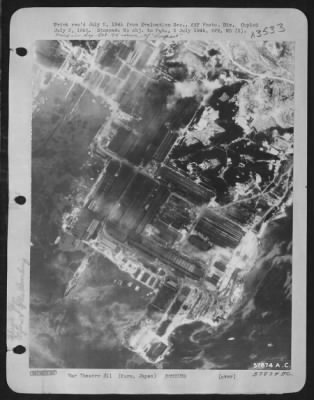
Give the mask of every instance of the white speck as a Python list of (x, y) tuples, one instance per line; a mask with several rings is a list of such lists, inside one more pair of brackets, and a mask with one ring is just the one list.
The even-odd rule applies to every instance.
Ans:
[(273, 347), (273, 344), (272, 343), (268, 343), (267, 346), (268, 347)]
[(236, 339), (234, 337), (230, 337), (226, 340), (230, 341), (234, 341)]

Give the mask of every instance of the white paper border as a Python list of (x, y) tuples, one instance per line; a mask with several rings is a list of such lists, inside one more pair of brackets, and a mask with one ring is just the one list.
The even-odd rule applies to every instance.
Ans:
[[(13, 314), (21, 312), (24, 316), (22, 319), (18, 338), (8, 338), (7, 369), (7, 381), (12, 390), (23, 393), (175, 393), (284, 393), (300, 391), (305, 382), (306, 300), (306, 247), (307, 121), (307, 20), (304, 14), (296, 9), (261, 9), (151, 8), (107, 8), (28, 8), (18, 10), (11, 18), (10, 33), (9, 116), (9, 215), (8, 238), (8, 328)], [(295, 130), (293, 232), (292, 327), (292, 377), (259, 376), (255, 378), (251, 377), (253, 371), (184, 370), (188, 377), (183, 380), (166, 380), (164, 376), (167, 370), (154, 370), (158, 377), (153, 381), (147, 380), (126, 381), (116, 378), (109, 380), (102, 379), (70, 378), (68, 372), (81, 373), (87, 370), (58, 370), (56, 375), (41, 377), (30, 376), (28, 366), (29, 352), (19, 355), (12, 352), (14, 346), (20, 344), (28, 346), (29, 285), (31, 178), (31, 101), (31, 74), (32, 60), (30, 56), (19, 57), (13, 49), (20, 47), (30, 48), (34, 40), (54, 39), (52, 22), (91, 20), (95, 21), (112, 20), (138, 21), (143, 20), (164, 22), (203, 21), (208, 15), (209, 20), (217, 22), (228, 21), (258, 22), (265, 27), (283, 21), (288, 28), (284, 34), (272, 36), (274, 40), (291, 40), (296, 42), (295, 99)], [(236, 374), (236, 380), (219, 380), (219, 372)], [(13, 199), (18, 195), (24, 195), (27, 199), (26, 205), (17, 205)], [(213, 35), (209, 38), (223, 41), (224, 35)], [(110, 370), (88, 370), (88, 373), (110, 372)], [(113, 377), (118, 374), (118, 370), (111, 370)], [(142, 370), (132, 370), (136, 375)]]

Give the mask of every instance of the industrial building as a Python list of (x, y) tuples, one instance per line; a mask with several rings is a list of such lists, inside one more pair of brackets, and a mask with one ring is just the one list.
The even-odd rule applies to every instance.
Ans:
[(152, 192), (152, 198), (149, 202), (148, 206), (147, 206), (145, 215), (139, 223), (136, 229), (136, 234), (140, 234), (144, 230), (145, 226), (151, 222), (154, 219), (158, 212), (161, 206), (166, 200), (168, 197), (170, 193), (167, 187), (163, 185), (159, 185), (156, 190)]
[(178, 291), (178, 288), (176, 282), (171, 279), (169, 279), (165, 281), (165, 282), (160, 288), (157, 294), (153, 300), (150, 305), (159, 311), (164, 312), (167, 310), (174, 299)]
[(147, 362), (152, 363), (157, 363), (162, 360), (168, 351), (170, 350), (171, 346), (167, 341), (163, 341), (153, 330), (148, 327), (143, 327), (129, 337), (129, 348), (133, 351), (135, 351), (143, 357)]
[(212, 244), (209, 242), (200, 237), (200, 236), (193, 234), (188, 237), (188, 242), (199, 250), (204, 252), (209, 250), (212, 248)]
[(158, 218), (155, 218), (151, 225), (154, 229), (154, 234), (152, 235), (154, 239), (155, 240), (162, 245), (166, 247), (172, 247), (175, 242), (179, 239), (180, 235), (180, 233), (175, 230), (171, 228), (165, 223)]
[(81, 240), (88, 240), (95, 235), (99, 226), (100, 221), (96, 217), (95, 213), (87, 208), (82, 208), (79, 213), (76, 220), (73, 225), (71, 232), (74, 236)]
[(186, 229), (190, 225), (192, 221), (191, 214), (191, 206), (188, 202), (181, 198), (175, 195), (171, 195), (161, 211), (158, 217), (167, 224), (178, 230), (181, 229)]
[(166, 157), (171, 148), (177, 139), (179, 134), (169, 131), (163, 139), (161, 143), (158, 147), (153, 156), (153, 160), (154, 159), (159, 162), (162, 162)]
[(133, 133), (131, 129), (128, 129), (123, 126), (118, 126), (115, 134), (108, 146), (109, 150), (116, 154), (117, 154), (122, 158), (128, 159), (128, 153), (132, 151), (132, 150), (136, 145), (137, 138), (135, 134)]
[(244, 234), (243, 228), (232, 221), (222, 216), (211, 211), (207, 210), (205, 214), (201, 218), (198, 222), (194, 230), (199, 233), (213, 244), (223, 247), (229, 247), (234, 248), (238, 245), (242, 238)]
[(153, 259), (156, 258), (160, 260), (170, 267), (174, 269), (179, 275), (190, 277), (191, 279), (198, 280), (202, 278), (204, 274), (202, 267), (195, 261), (193, 261), (187, 257), (182, 255), (176, 251), (171, 249), (167, 249), (160, 246), (152, 240), (148, 238), (143, 239), (137, 236), (133, 236), (129, 238), (129, 244), (136, 248)]
[(161, 178), (171, 185), (172, 189), (177, 193), (182, 195), (189, 200), (194, 203), (200, 205), (209, 202), (211, 198), (215, 196), (214, 192), (195, 182), (171, 168), (167, 166), (162, 166), (159, 171), (159, 174)]

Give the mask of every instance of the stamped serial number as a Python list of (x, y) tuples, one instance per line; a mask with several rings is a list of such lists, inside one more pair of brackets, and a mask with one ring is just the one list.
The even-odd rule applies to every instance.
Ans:
[(287, 362), (254, 362), (253, 365), (253, 369), (290, 369), (290, 362), (286, 361)]

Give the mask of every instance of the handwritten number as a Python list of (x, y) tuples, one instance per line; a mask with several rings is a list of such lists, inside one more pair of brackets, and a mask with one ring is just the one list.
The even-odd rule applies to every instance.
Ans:
[(273, 25), (264, 27), (262, 30), (259, 29), (252, 32), (251, 35), (251, 39), (259, 38), (266, 35), (273, 34), (276, 32), (285, 32), (286, 30), (283, 23), (279, 23), (275, 26)]
[(280, 24), (277, 24), (278, 30), (280, 32), (285, 32), (286, 29), (285, 29), (283, 24), (282, 23), (278, 23)]
[(264, 36), (268, 34), (268, 27), (265, 27), (263, 30)]

